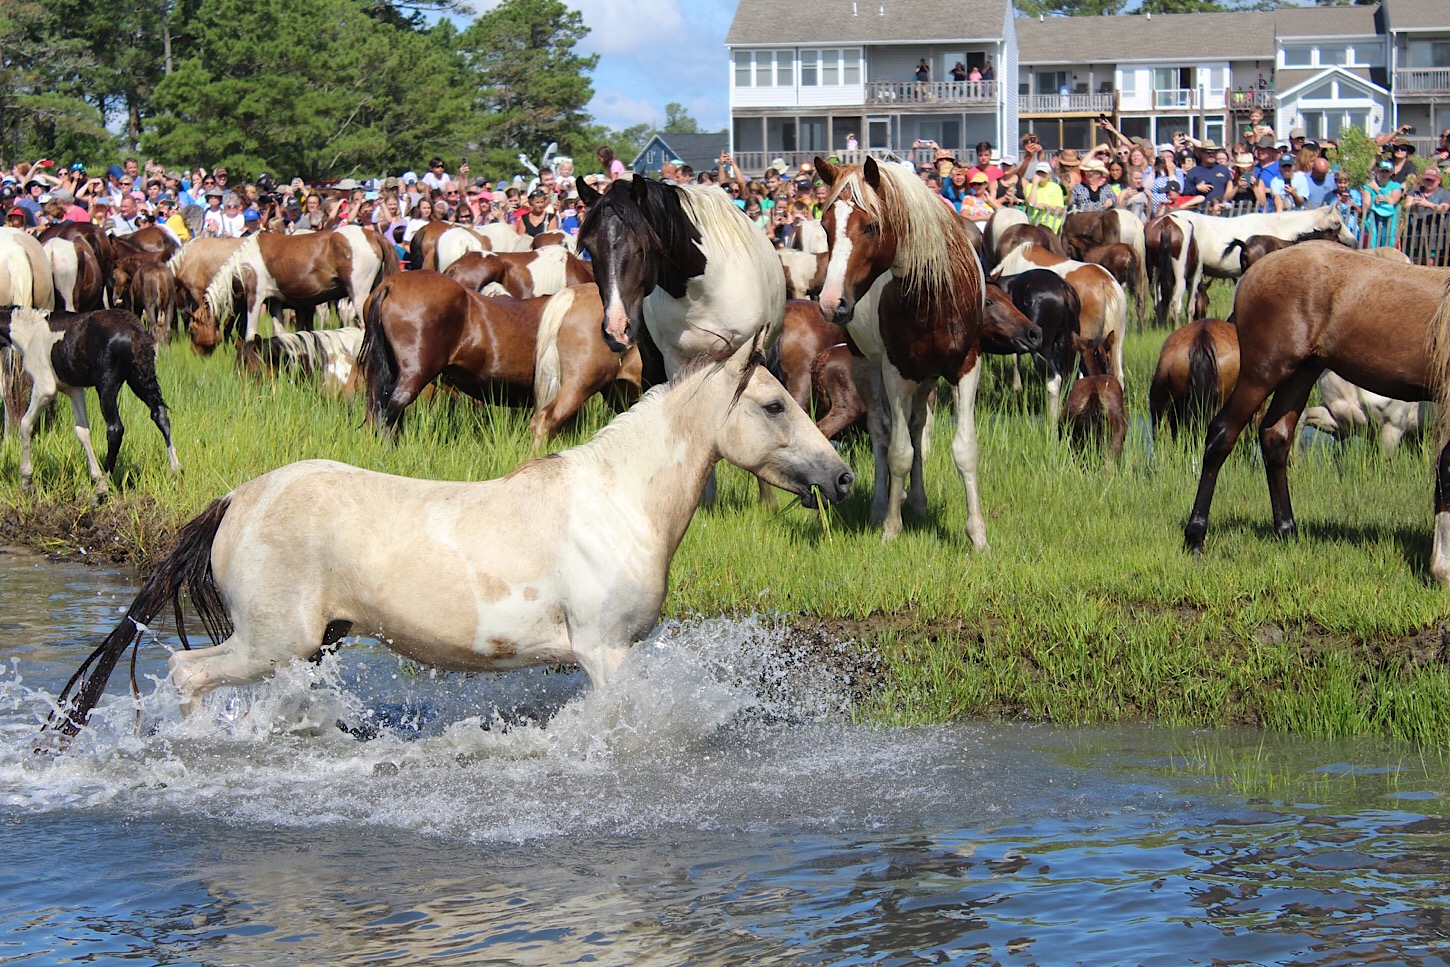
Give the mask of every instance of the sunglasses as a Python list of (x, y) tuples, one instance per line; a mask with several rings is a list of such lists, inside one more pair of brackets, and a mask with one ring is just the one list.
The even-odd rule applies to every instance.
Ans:
[(208, 179), (202, 182), (203, 187), (214, 187), (216, 183), (214, 180)]

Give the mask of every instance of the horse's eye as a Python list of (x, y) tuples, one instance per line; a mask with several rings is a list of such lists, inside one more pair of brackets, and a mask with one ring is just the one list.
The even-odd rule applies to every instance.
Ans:
[(991, 308), (994, 304), (994, 300), (989, 298), (984, 300), (984, 308)]
[(873, 222), (868, 222), (863, 227), (863, 234), (869, 236), (878, 236), (880, 233), (880, 226)]
[(778, 400), (768, 403), (764, 408), (765, 412), (772, 417), (781, 415), (785, 412), (786, 408), (784, 404)]

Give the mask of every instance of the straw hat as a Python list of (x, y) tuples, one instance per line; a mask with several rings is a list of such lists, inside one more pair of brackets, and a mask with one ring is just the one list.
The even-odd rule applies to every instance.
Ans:
[(1253, 155), (1249, 153), (1245, 152), (1236, 155), (1234, 159), (1234, 165), (1237, 167), (1253, 167), (1255, 163)]
[(1062, 151), (1058, 158), (1058, 162), (1061, 166), (1068, 167), (1077, 167), (1082, 164), (1079, 154), (1076, 149), (1069, 148)]
[(1097, 172), (1106, 175), (1107, 171), (1106, 165), (1099, 159), (1094, 157), (1081, 162), (1080, 170), (1084, 172)]
[(983, 172), (979, 171), (972, 175), (968, 182), (971, 184), (984, 184), (989, 183), (990, 178)]

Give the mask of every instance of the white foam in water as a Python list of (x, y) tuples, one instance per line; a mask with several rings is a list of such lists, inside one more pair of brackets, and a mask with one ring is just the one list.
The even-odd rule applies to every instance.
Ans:
[[(753, 728), (833, 720), (849, 708), (849, 684), (813, 650), (794, 644), (789, 629), (767, 618), (668, 622), (633, 650), (608, 688), (590, 689), (579, 674), (557, 683), (574, 691), (557, 710), (545, 708), (537, 720), (500, 715), (516, 676), (437, 675), (411, 681), (411, 692), (457, 714), (420, 732), (417, 725), (434, 713), (414, 708), (384, 717), (348, 684), (349, 661), (359, 650), (347, 648), (317, 664), (296, 663), (262, 684), (215, 691), (192, 720), (181, 716), (178, 693), (163, 678), (142, 685), (140, 734), (123, 664), (88, 725), (62, 755), (35, 755), (38, 730), (55, 698), (27, 687), (14, 668), (0, 678), (0, 802), (12, 809), (43, 811), (103, 806), (128, 812), (181, 812), (273, 824), (364, 823), (478, 838), (529, 839), (588, 827), (617, 829), (696, 816), (709, 806), (691, 786), (688, 773)], [(491, 705), (473, 704), (491, 691), (500, 699)], [(388, 672), (390, 657), (371, 662)]]

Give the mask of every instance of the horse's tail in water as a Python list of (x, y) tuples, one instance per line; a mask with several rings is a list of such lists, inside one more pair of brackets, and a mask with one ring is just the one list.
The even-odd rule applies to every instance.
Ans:
[(384, 408), (397, 382), (397, 362), (381, 320), (382, 305), (391, 293), (391, 285), (384, 283), (367, 298), (363, 311), (364, 334), (358, 357), (358, 366), (366, 387), (366, 411), (370, 420), (380, 427), (386, 424)]
[(1429, 324), (1426, 347), (1429, 372), (1435, 396), (1436, 408), (1433, 437), (1437, 450), (1444, 448), (1450, 440), (1450, 280), (1447, 280), (1443, 294), (1436, 311)]
[(540, 410), (556, 397), (561, 387), (561, 364), (558, 346), (558, 337), (564, 320), (572, 309), (575, 301), (575, 290), (565, 287), (550, 297), (542, 313), (536, 342), (534, 380), (535, 407)]
[(1200, 326), (1189, 347), (1188, 364), (1187, 396), (1190, 419), (1206, 421), (1214, 415), (1223, 402), (1220, 398), (1219, 368), (1215, 343), (1212, 335), (1206, 326)]
[(81, 665), (66, 684), (43, 731), (60, 735), (63, 742), (80, 730), (99, 701), (116, 664), (128, 648), (132, 649), (131, 682), (133, 696), (140, 695), (135, 676), (136, 651), (149, 623), (170, 603), (183, 646), (189, 649), (180, 594), (185, 590), (212, 643), (217, 645), (230, 635), (233, 628), (215, 581), (211, 563), (212, 544), (229, 506), (230, 495), (217, 500), (181, 530), (175, 547), (149, 577), (121, 621)]

